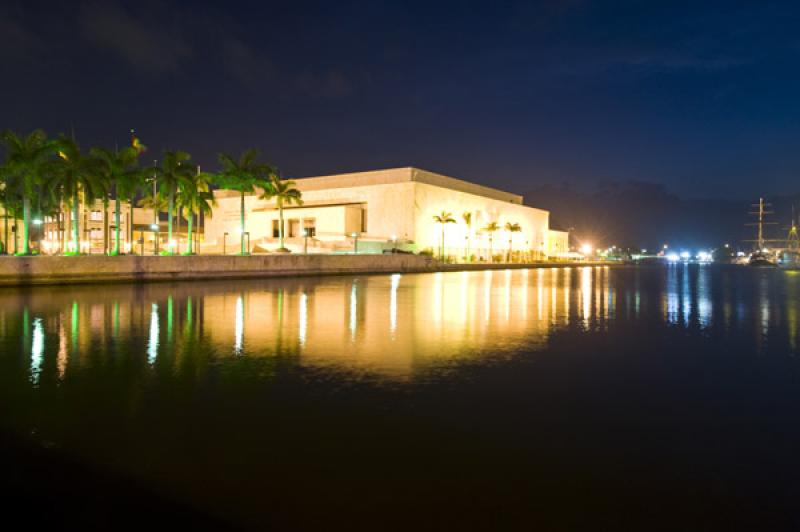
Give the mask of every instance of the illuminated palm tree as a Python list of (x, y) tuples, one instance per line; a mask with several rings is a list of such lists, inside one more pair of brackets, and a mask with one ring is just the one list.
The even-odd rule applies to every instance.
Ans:
[(120, 251), (121, 203), (123, 197), (129, 198), (135, 195), (142, 183), (142, 174), (137, 165), (139, 155), (141, 151), (131, 145), (119, 151), (113, 151), (103, 148), (94, 148), (90, 149), (90, 155), (98, 161), (98, 170), (105, 181), (115, 188), (115, 233), (113, 250), (109, 253), (113, 255), (119, 255)]
[(175, 210), (175, 199), (179, 189), (187, 182), (191, 182), (194, 171), (190, 162), (191, 157), (189, 153), (182, 151), (165, 151), (162, 166), (157, 169), (157, 176), (160, 196), (167, 198), (168, 228), (168, 254), (172, 254), (173, 230), (173, 217)]
[(275, 173), (274, 169), (269, 165), (258, 161), (259, 153), (255, 148), (244, 151), (237, 160), (229, 154), (221, 153), (217, 156), (222, 169), (216, 177), (216, 183), (225, 189), (239, 191), (241, 200), (240, 213), (240, 231), (241, 255), (247, 254), (245, 243), (245, 195), (253, 193), (257, 187), (261, 188), (266, 192), (273, 187), (272, 177)]
[(497, 222), (491, 222), (484, 227), (484, 231), (488, 232), (489, 236), (489, 257), (491, 263), (493, 260), (493, 233), (499, 230), (501, 228)]
[(209, 185), (212, 179), (211, 174), (201, 173), (198, 166), (197, 172), (191, 183), (185, 183), (178, 192), (177, 201), (180, 210), (187, 219), (187, 234), (188, 242), (187, 255), (194, 255), (193, 242), (193, 223), (195, 215), (202, 214), (211, 218), (213, 212), (213, 208), (216, 204), (213, 194), (209, 189)]
[(72, 213), (72, 250), (67, 254), (80, 254), (79, 221), (79, 211), (81, 196), (85, 205), (92, 204), (96, 198), (107, 196), (107, 185), (99, 178), (98, 163), (95, 159), (83, 155), (78, 144), (70, 138), (60, 137), (57, 142), (58, 148), (58, 157), (51, 166), (51, 172), (48, 177), (47, 188), (59, 191)]
[(44, 180), (44, 173), (57, 149), (57, 142), (48, 139), (43, 130), (35, 130), (26, 137), (20, 136), (9, 130), (0, 133), (0, 142), (6, 150), (6, 157), (2, 173), (5, 177), (6, 205), (13, 204), (15, 199), (22, 204), (23, 228), (22, 255), (30, 254), (31, 199), (35, 197), (37, 190)]
[(470, 261), (470, 250), (472, 227), (472, 212), (467, 211), (462, 214), (462, 218), (467, 226), (466, 245), (466, 250), (465, 257), (467, 261)]
[(507, 261), (511, 261), (512, 254), (513, 234), (516, 232), (521, 232), (521, 226), (517, 223), (506, 222), (505, 226), (505, 230), (509, 233), (509, 248)]
[(284, 245), (284, 219), (283, 214), (284, 206), (294, 204), (299, 205), (303, 205), (302, 195), (301, 191), (295, 188), (295, 182), (290, 180), (281, 180), (277, 174), (273, 174), (272, 187), (265, 190), (260, 199), (270, 200), (275, 198), (279, 212), (279, 243), (280, 241), (279, 251), (288, 251)]
[(445, 225), (449, 223), (456, 223), (456, 220), (452, 217), (452, 213), (443, 211), (438, 215), (434, 215), (433, 218), (435, 222), (441, 225), (440, 255), (440, 260), (444, 260), (444, 253)]

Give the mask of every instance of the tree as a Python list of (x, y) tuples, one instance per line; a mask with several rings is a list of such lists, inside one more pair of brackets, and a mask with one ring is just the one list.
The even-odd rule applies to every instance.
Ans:
[(508, 261), (511, 261), (512, 254), (513, 234), (516, 232), (521, 232), (521, 226), (517, 223), (506, 222), (505, 226), (505, 230), (509, 232), (509, 242)]
[(470, 250), (472, 227), (472, 212), (467, 211), (467, 212), (462, 213), (462, 217), (467, 227), (466, 244), (466, 248), (465, 257), (468, 262), (470, 261)]
[(283, 214), (284, 206), (294, 204), (299, 205), (303, 205), (302, 195), (301, 191), (295, 187), (295, 182), (290, 180), (281, 180), (278, 175), (274, 172), (272, 182), (272, 187), (265, 190), (260, 199), (271, 200), (275, 197), (279, 213), (279, 243), (280, 241), (279, 251), (288, 251), (284, 245), (284, 218)]
[(121, 203), (123, 197), (128, 198), (134, 197), (141, 185), (142, 179), (141, 171), (138, 167), (138, 157), (141, 152), (133, 146), (117, 151), (113, 151), (103, 148), (91, 148), (90, 155), (96, 160), (99, 174), (107, 183), (115, 188), (115, 229), (114, 246), (111, 255), (119, 255), (120, 249)]
[(241, 153), (237, 160), (229, 154), (221, 153), (217, 157), (222, 168), (215, 181), (223, 188), (240, 192), (241, 201), (240, 214), (240, 233), (241, 255), (248, 254), (245, 245), (245, 195), (254, 193), (256, 187), (260, 187), (266, 192), (270, 191), (273, 185), (272, 177), (276, 173), (270, 165), (258, 162), (259, 152), (255, 149), (250, 149)]
[(489, 256), (490, 262), (493, 261), (493, 233), (499, 230), (501, 228), (497, 222), (491, 222), (484, 227), (484, 231), (489, 232)]
[(216, 204), (213, 194), (209, 189), (209, 185), (212, 179), (211, 174), (201, 173), (198, 166), (197, 172), (191, 182), (184, 183), (178, 193), (177, 199), (180, 211), (186, 217), (188, 225), (187, 233), (188, 241), (187, 255), (194, 254), (192, 237), (194, 216), (202, 214), (211, 217), (213, 212), (213, 208)]
[(160, 195), (167, 199), (168, 227), (168, 247), (169, 251), (165, 254), (172, 254), (173, 230), (173, 216), (175, 212), (175, 199), (179, 189), (187, 182), (191, 182), (194, 172), (190, 161), (191, 157), (189, 153), (182, 151), (165, 151), (162, 166), (156, 170), (159, 190)]
[(445, 225), (449, 223), (456, 223), (456, 220), (452, 217), (452, 213), (443, 211), (438, 215), (434, 215), (433, 218), (435, 222), (441, 224), (440, 256), (440, 260), (444, 260), (444, 251)]
[(60, 137), (57, 142), (58, 150), (58, 158), (51, 164), (47, 183), (47, 187), (53, 190), (58, 189), (72, 212), (72, 249), (69, 254), (80, 254), (79, 221), (79, 214), (80, 196), (83, 195), (83, 204), (90, 205), (96, 198), (107, 196), (108, 191), (107, 186), (100, 178), (99, 166), (98, 161), (83, 155), (78, 144), (70, 138)]
[(36, 197), (37, 187), (44, 181), (44, 172), (57, 149), (57, 142), (48, 139), (43, 130), (35, 130), (25, 137), (20, 136), (9, 130), (0, 133), (0, 142), (6, 150), (6, 157), (2, 173), (5, 177), (6, 193), (5, 205), (11, 203), (15, 200), (21, 201), (23, 214), (23, 226), (22, 255), (30, 254), (31, 198)]

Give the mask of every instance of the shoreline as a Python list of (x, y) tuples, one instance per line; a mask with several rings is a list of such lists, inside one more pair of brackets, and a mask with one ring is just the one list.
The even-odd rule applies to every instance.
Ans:
[(252, 279), (341, 275), (360, 275), (398, 273), (421, 273), (542, 268), (558, 268), (588, 266), (618, 266), (622, 264), (599, 261), (577, 262), (490, 263), (442, 263), (428, 256), (399, 254), (393, 255), (321, 255), (254, 255), (248, 256), (222, 255), (168, 256), (123, 256), (109, 257), (100, 255), (75, 257), (51, 256), (25, 257), (0, 257), (0, 287), (71, 285), (237, 279)]

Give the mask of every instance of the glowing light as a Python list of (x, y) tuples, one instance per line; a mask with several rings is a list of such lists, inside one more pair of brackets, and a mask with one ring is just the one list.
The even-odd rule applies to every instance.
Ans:
[(304, 293), (300, 294), (299, 307), (299, 316), (298, 320), (299, 324), (298, 341), (301, 346), (305, 345), (306, 340), (307, 322), (307, 310), (308, 306), (307, 302), (308, 296)]
[(243, 348), (244, 324), (244, 304), (243, 297), (239, 296), (236, 301), (235, 314), (235, 329), (234, 350), (234, 354), (242, 354)]
[(390, 331), (395, 334), (397, 327), (397, 293), (401, 277), (401, 274), (393, 274), (391, 277), (390, 306)]
[(690, 258), (691, 254), (687, 251), (683, 251), (680, 253), (680, 257), (684, 260), (688, 260)]
[(590, 255), (592, 252), (593, 248), (591, 244), (586, 243), (581, 246), (581, 253), (585, 255)]
[(41, 371), (43, 358), (45, 337), (41, 318), (35, 318), (33, 322), (32, 344), (31, 353), (31, 381), (34, 385), (38, 384)]
[(672, 253), (668, 253), (666, 256), (667, 260), (671, 262), (677, 262), (679, 259), (680, 258), (678, 254), (673, 252)]
[(159, 229), (159, 225), (154, 223), (155, 224), (151, 224), (150, 228), (154, 231), (157, 231)]
[(153, 303), (151, 309), (151, 315), (150, 330), (147, 353), (148, 353), (148, 362), (151, 366), (155, 363), (158, 354), (159, 336), (158, 304)]
[(357, 285), (354, 281), (351, 288), (350, 300), (349, 319), (349, 326), (352, 338), (356, 337), (355, 336), (357, 325)]
[(31, 220), (31, 223), (34, 225), (41, 225), (44, 223), (42, 219), (37, 219), (39, 218)]

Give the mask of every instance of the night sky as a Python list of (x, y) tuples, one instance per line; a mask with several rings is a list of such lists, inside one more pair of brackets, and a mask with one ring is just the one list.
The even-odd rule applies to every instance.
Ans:
[(7, 0), (0, 5), (1, 127), (26, 131), (38, 126), (53, 134), (73, 131), (84, 146), (125, 144), (129, 128), (135, 128), (155, 159), (163, 148), (186, 150), (211, 171), (215, 168), (216, 152), (256, 147), (289, 178), (410, 165), (522, 193), (546, 184), (570, 183), (588, 189), (604, 183), (638, 181), (660, 183), (681, 197), (749, 198), (797, 192), (800, 161), (800, 6), (791, 2), (507, 2), (201, 2), (44, 2)]

